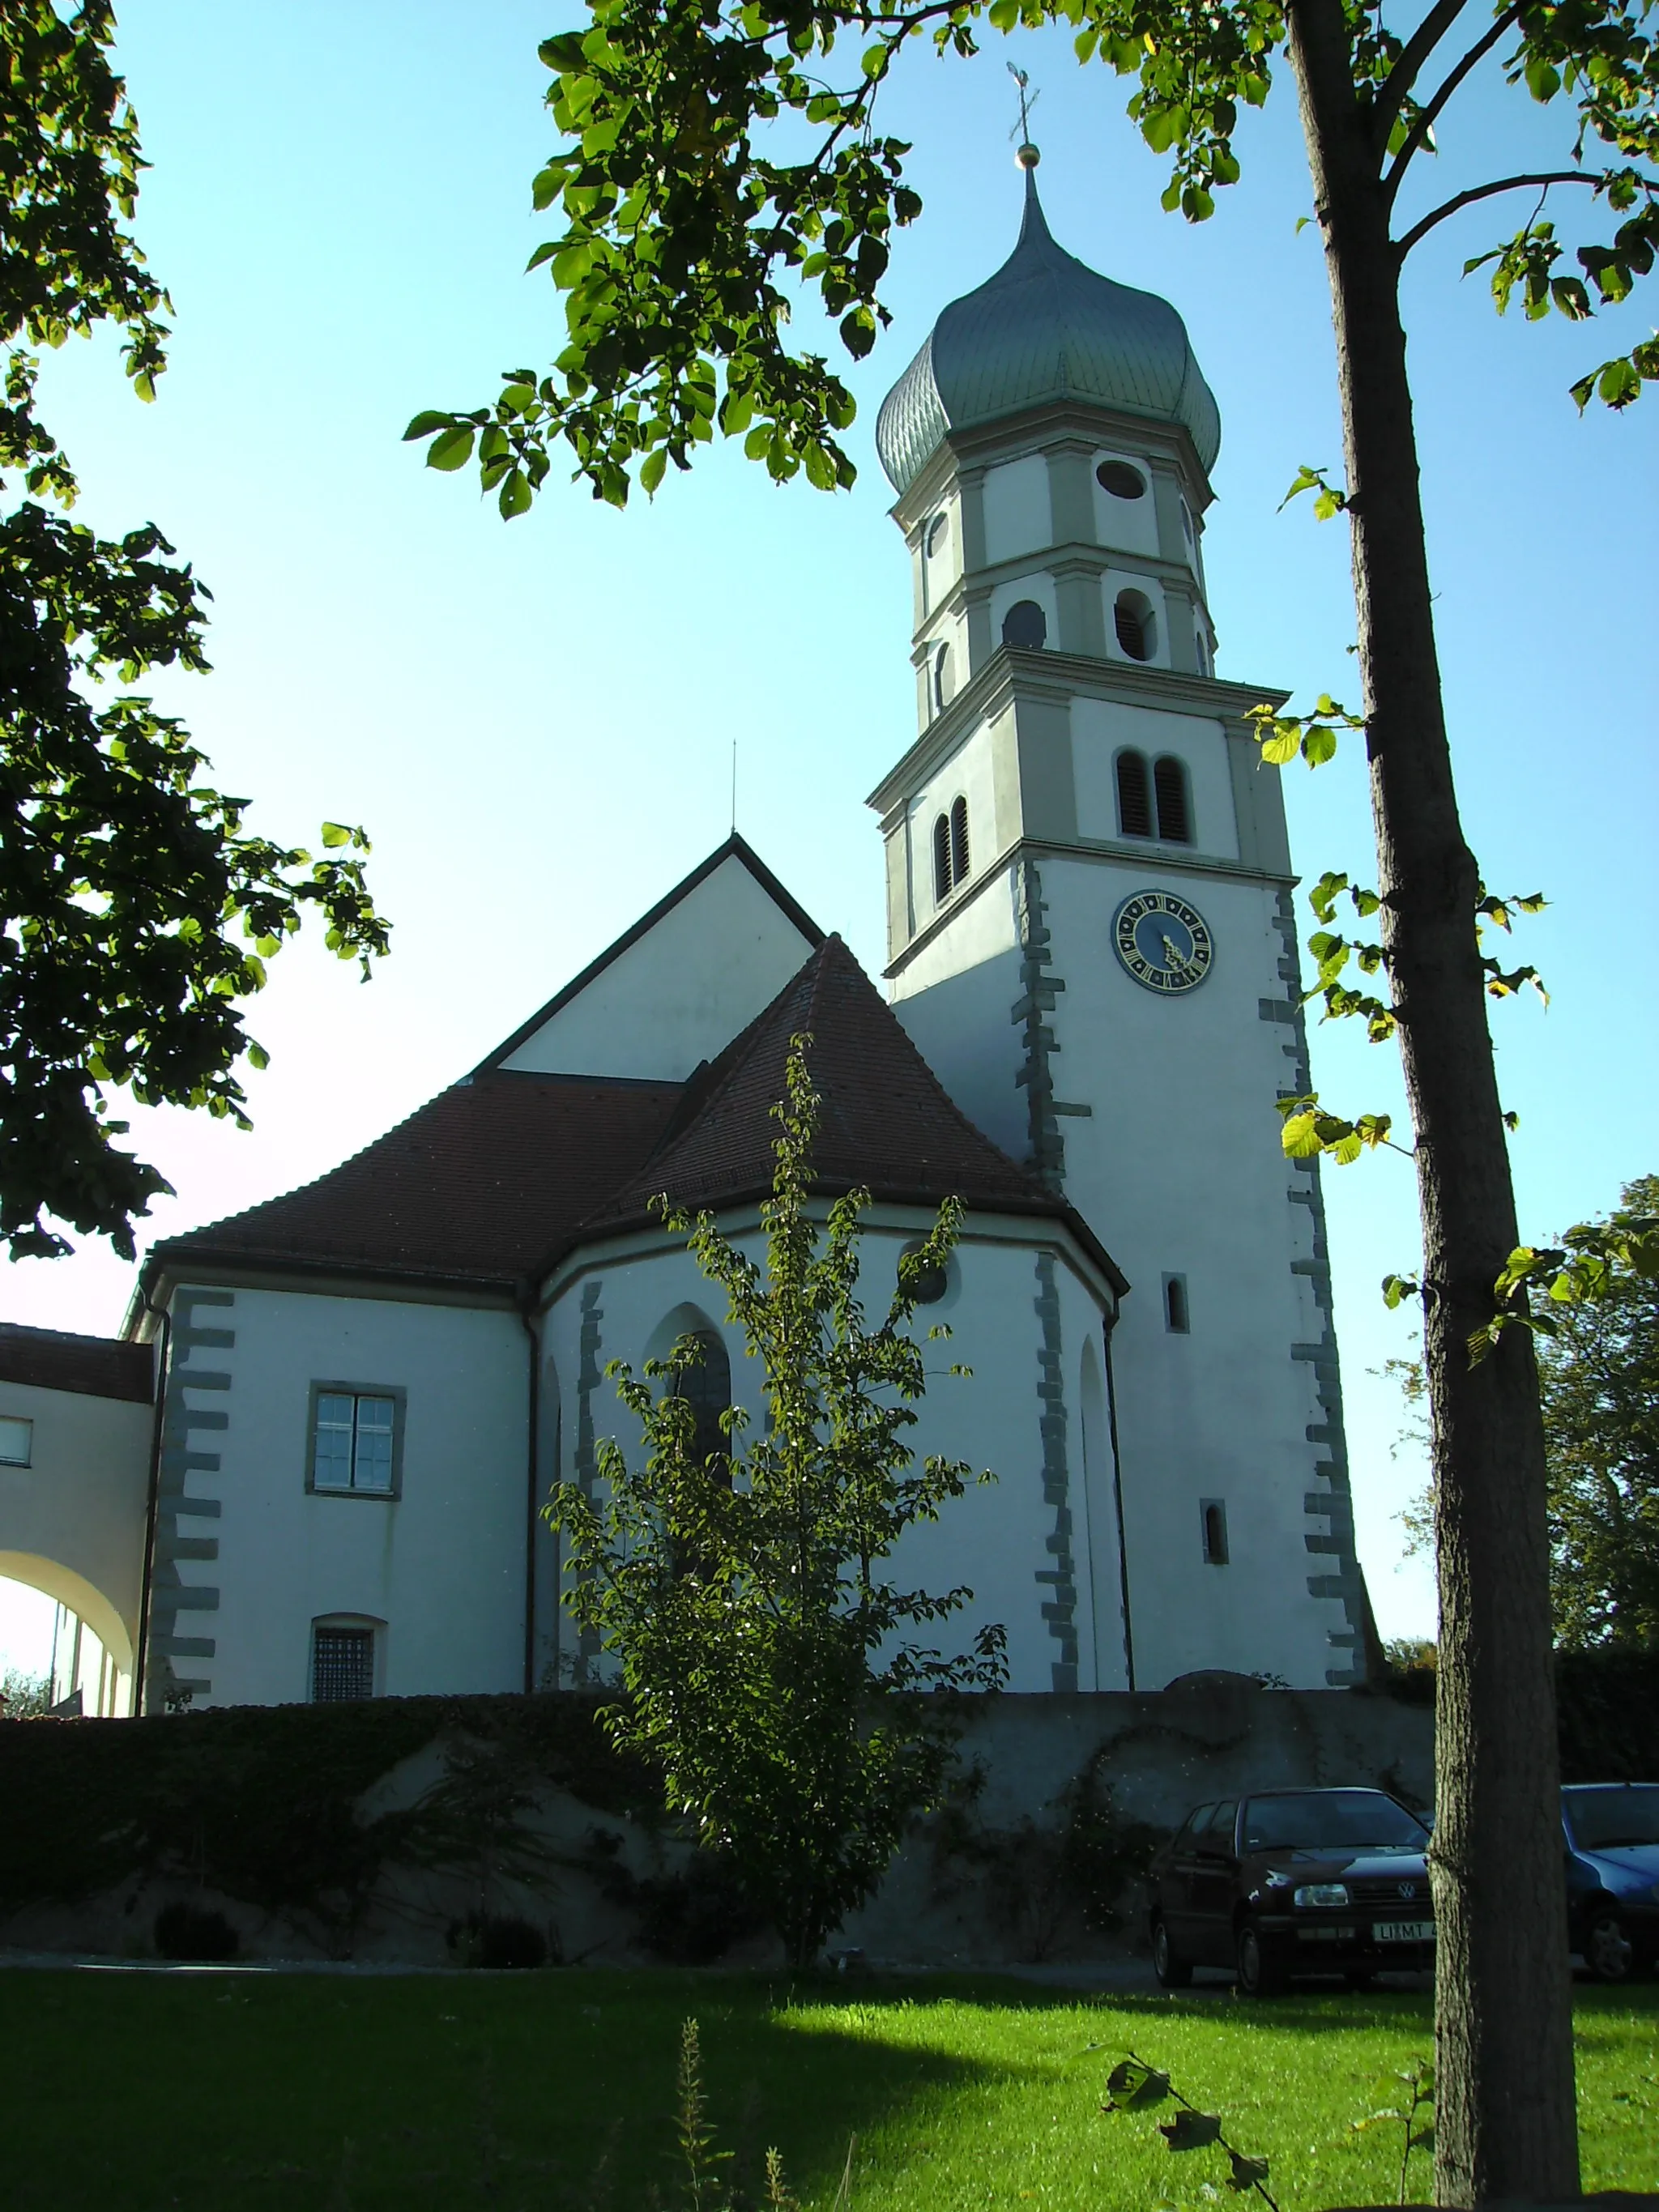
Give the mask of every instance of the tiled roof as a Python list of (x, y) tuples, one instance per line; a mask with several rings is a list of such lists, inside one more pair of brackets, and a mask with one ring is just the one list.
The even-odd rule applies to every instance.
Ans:
[(153, 1355), (149, 1346), (103, 1338), (9, 1324), (0, 1324), (0, 1381), (138, 1403), (150, 1403), (153, 1394)]
[(954, 1194), (972, 1208), (1045, 1216), (1069, 1216), (1065, 1200), (1035, 1181), (987, 1138), (957, 1107), (842, 941), (832, 936), (804, 965), (783, 992), (710, 1067), (691, 1077), (680, 1110), (652, 1156), (586, 1228), (588, 1234), (645, 1217), (653, 1194), (665, 1192), (675, 1204), (694, 1208), (757, 1197), (771, 1188), (776, 1126), (770, 1109), (783, 1095), (788, 1042), (797, 1033), (811, 1036), (806, 1064), (821, 1105), (813, 1162), (818, 1183), (833, 1193), (866, 1186), (876, 1199), (930, 1205)]
[(447, 1091), (337, 1169), (299, 1190), (154, 1248), (146, 1274), (199, 1264), (364, 1273), (517, 1291), (544, 1275), (574, 1246), (647, 1221), (657, 1193), (690, 1207), (747, 1202), (770, 1189), (776, 1128), (770, 1109), (781, 1097), (789, 1038), (810, 1032), (809, 1066), (822, 1106), (814, 1161), (818, 1184), (833, 1193), (865, 1186), (880, 1200), (929, 1205), (957, 1194), (972, 1209), (1061, 1218), (1121, 1286), (1112, 1263), (1062, 1198), (1031, 1179), (957, 1109), (844, 944), (831, 937), (815, 951), (778, 998), (716, 1059), (681, 1085), (485, 1070)]
[(397, 1127), (313, 1183), (238, 1215), (157, 1245), (151, 1258), (173, 1267), (196, 1261), (323, 1267), (504, 1287), (535, 1273), (545, 1255), (567, 1245), (574, 1229), (645, 1158), (681, 1095), (683, 1085), (491, 1071), (446, 1091)]

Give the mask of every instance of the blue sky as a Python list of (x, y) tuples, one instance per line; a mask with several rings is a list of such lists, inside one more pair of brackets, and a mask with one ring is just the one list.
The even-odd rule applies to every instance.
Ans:
[[(552, 143), (536, 41), (568, 21), (511, 0), (461, 14), (417, 0), (149, 2), (127, 9), (120, 51), (151, 162), (137, 227), (177, 310), (171, 367), (153, 408), (135, 402), (102, 341), (48, 358), (44, 405), (82, 476), (84, 518), (109, 531), (155, 520), (213, 589), (212, 675), (158, 684), (263, 829), (302, 841), (325, 816), (367, 823), (396, 952), (368, 988), (310, 942), (285, 951), (252, 1021), (273, 1063), (253, 1084), (253, 1136), (174, 1113), (137, 1117), (176, 1191), (149, 1225), (165, 1236), (319, 1174), (462, 1073), (725, 835), (735, 737), (740, 827), (810, 910), (877, 972), (883, 959), (879, 839), (864, 797), (912, 735), (908, 566), (872, 448), (874, 411), (945, 303), (985, 277), (1012, 247), (1020, 211), (1007, 57), (1032, 72), (1044, 203), (1056, 237), (1094, 267), (1175, 301), (1222, 408), (1224, 435), (1206, 550), (1222, 675), (1353, 696), (1352, 617), (1343, 526), (1278, 504), (1301, 463), (1340, 467), (1328, 306), (1289, 80), (1242, 133), (1244, 180), (1196, 230), (1158, 209), (1164, 173), (1124, 118), (1119, 81), (1077, 66), (1059, 35), (996, 39), (970, 64), (918, 54), (890, 88), (884, 126), (910, 138), (924, 216), (899, 239), (887, 296), (895, 326), (848, 377), (860, 401), (852, 495), (775, 487), (733, 446), (619, 515), (556, 478), (530, 517), (505, 527), (467, 479), (428, 473), (400, 434), (417, 409), (492, 398), (499, 369), (550, 358), (562, 341), (557, 296), (523, 264), (550, 226), (529, 211), (529, 180)], [(1537, 1237), (1615, 1201), (1620, 1182), (1659, 1166), (1650, 1133), (1656, 1054), (1644, 904), (1659, 803), (1650, 683), (1658, 400), (1578, 420), (1565, 392), (1576, 374), (1651, 328), (1645, 299), (1587, 329), (1495, 318), (1483, 280), (1460, 269), (1498, 235), (1508, 201), (1446, 224), (1413, 259), (1406, 296), (1443, 660), (1464, 821), (1491, 884), (1553, 900), (1522, 940), (1553, 997), (1494, 1008), (1524, 1232)], [(1361, 1547), (1384, 1632), (1430, 1632), (1433, 1591), (1421, 1564), (1400, 1566), (1396, 1511), (1423, 1479), (1381, 1363), (1407, 1343), (1376, 1285), (1416, 1252), (1410, 1164), (1387, 1154), (1326, 1176)], [(1420, 202), (1559, 149), (1564, 131), (1491, 73), (1453, 116)], [(0, 1271), (0, 1318), (100, 1332), (118, 1326), (132, 1271), (94, 1249)], [(1294, 853), (1304, 875), (1371, 867), (1363, 763), (1352, 746), (1330, 769), (1287, 775)], [(1343, 1108), (1401, 1109), (1392, 1058), (1329, 1028), (1315, 1033), (1316, 1080)], [(39, 1610), (0, 1591), (0, 1650), (36, 1655)]]

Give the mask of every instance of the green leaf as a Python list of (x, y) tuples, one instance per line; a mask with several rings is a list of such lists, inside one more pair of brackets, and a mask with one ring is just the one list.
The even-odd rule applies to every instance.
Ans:
[(476, 433), (471, 425), (453, 427), (436, 438), (428, 451), (426, 464), (428, 467), (446, 472), (453, 472), (465, 465), (472, 453)]
[(1171, 2152), (1182, 2152), (1206, 2147), (1215, 2142), (1221, 2134), (1220, 2117), (1184, 2108), (1177, 2112), (1170, 2123), (1158, 2124)]
[(1382, 1279), (1382, 1290), (1385, 1305), (1391, 1310), (1397, 1310), (1406, 1300), (1420, 1296), (1420, 1284), (1416, 1279), (1391, 1273)]
[(427, 436), (447, 424), (452, 419), (447, 413), (434, 410), (423, 410), (414, 416), (403, 435), (404, 441), (407, 441)]
[(324, 821), (321, 831), (321, 841), (325, 848), (337, 848), (350, 842), (352, 833), (349, 826), (331, 821)]
[(647, 453), (641, 467), (639, 479), (641, 489), (648, 495), (653, 495), (663, 479), (668, 458), (666, 447), (659, 446)]

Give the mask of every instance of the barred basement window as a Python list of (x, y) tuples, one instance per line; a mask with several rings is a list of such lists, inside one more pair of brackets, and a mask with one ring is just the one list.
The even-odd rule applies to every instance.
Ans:
[(374, 1697), (374, 1628), (368, 1626), (313, 1626), (312, 1700), (318, 1703), (364, 1701)]
[(1173, 757), (1163, 757), (1157, 762), (1153, 773), (1158, 821), (1158, 836), (1162, 842), (1191, 842), (1191, 830), (1185, 770), (1182, 763)]
[(1046, 648), (1047, 623), (1044, 610), (1037, 602), (1024, 599), (1010, 607), (1002, 623), (1002, 641), (1005, 646), (1024, 650), (1041, 650)]
[(1134, 750), (1125, 750), (1117, 757), (1116, 775), (1120, 834), (1126, 837), (1151, 837), (1153, 833), (1151, 791), (1146, 757)]
[(1230, 1564), (1224, 1502), (1212, 1499), (1200, 1502), (1203, 1538), (1203, 1558), (1206, 1564), (1224, 1565)]
[(965, 797), (958, 795), (953, 802), (950, 814), (951, 872), (953, 888), (966, 881), (969, 872), (969, 848), (968, 810)]
[(320, 1383), (313, 1385), (312, 1437), (308, 1486), (313, 1492), (391, 1497), (397, 1495), (401, 1460), (402, 1390), (359, 1390), (348, 1384)]

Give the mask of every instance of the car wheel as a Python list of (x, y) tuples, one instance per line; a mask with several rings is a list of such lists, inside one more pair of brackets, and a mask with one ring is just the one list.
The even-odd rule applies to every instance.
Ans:
[(1622, 1982), (1631, 1976), (1635, 1955), (1617, 1911), (1603, 1907), (1592, 1914), (1586, 1928), (1583, 1953), (1590, 1974), (1598, 1981), (1608, 1983)]
[(1288, 1979), (1283, 1964), (1265, 1950), (1254, 1923), (1247, 1921), (1240, 1929), (1237, 1940), (1237, 1984), (1240, 1994), (1251, 1998), (1270, 1997), (1283, 1992)]
[(1191, 1984), (1193, 1971), (1191, 1965), (1177, 1956), (1173, 1948), (1165, 1923), (1160, 1917), (1153, 1923), (1152, 1944), (1153, 1970), (1159, 1984), (1165, 1989), (1186, 1988)]

